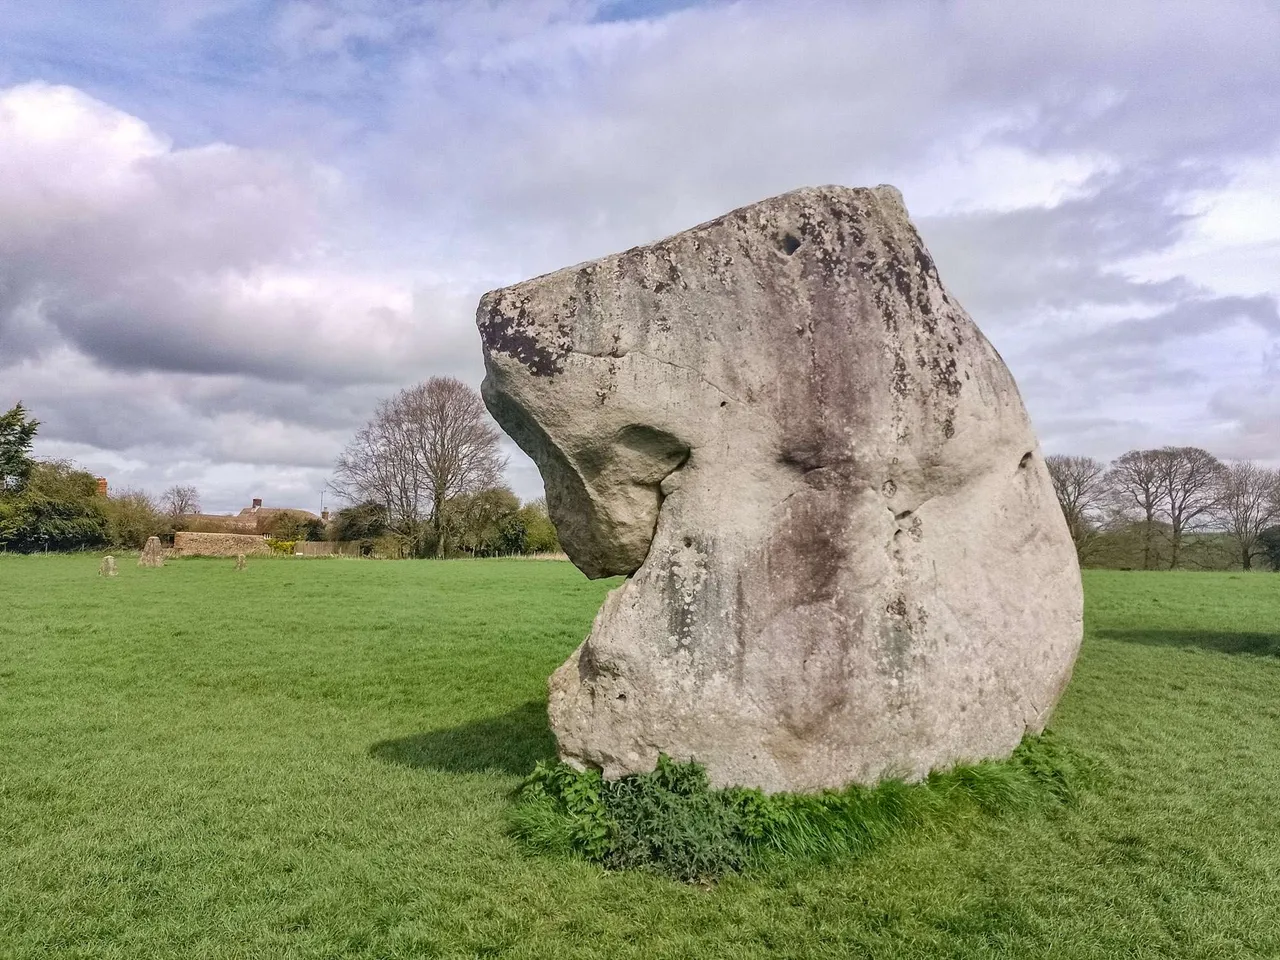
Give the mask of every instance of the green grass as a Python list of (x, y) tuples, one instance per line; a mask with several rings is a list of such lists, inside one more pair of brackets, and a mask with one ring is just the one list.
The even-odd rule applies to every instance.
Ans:
[(96, 578), (97, 557), (0, 557), (0, 958), (673, 957), (1280, 957), (1280, 575), (1088, 573), (1087, 642), (1053, 726), (1065, 746), (1098, 762), (1104, 775), (1072, 805), (903, 833), (856, 859), (772, 864), (705, 889), (638, 872), (609, 872), (573, 858), (529, 855), (507, 829), (513, 788), (553, 747), (542, 712), (546, 676), (584, 635), (606, 589), (562, 563), (256, 560), (240, 575), (229, 561), (182, 561), (152, 572), (124, 562), (116, 581)]
[(1041, 736), (1026, 736), (1010, 758), (965, 764), (932, 772), (920, 784), (889, 778), (872, 787), (856, 785), (806, 794), (774, 793), (743, 787), (712, 788), (705, 768), (696, 761), (678, 761), (659, 753), (655, 769), (606, 782), (598, 770), (579, 770), (559, 761), (542, 761), (520, 787), (512, 813), (513, 833), (538, 852), (576, 855), (613, 869), (643, 869), (687, 882), (710, 883), (753, 868), (769, 868), (784, 860), (828, 861), (858, 857), (906, 831), (923, 827), (966, 829), (976, 815), (996, 816), (1030, 812), (1049, 804), (1072, 802), (1095, 773), (1085, 759), (1071, 755), (1047, 729)]

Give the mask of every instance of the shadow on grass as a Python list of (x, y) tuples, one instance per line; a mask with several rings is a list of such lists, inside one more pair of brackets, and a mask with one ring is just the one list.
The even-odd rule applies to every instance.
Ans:
[(1232, 654), (1249, 654), (1280, 657), (1280, 633), (1234, 633), (1207, 631), (1138, 630), (1103, 630), (1096, 633), (1099, 638), (1146, 645), (1179, 648), (1195, 647), (1216, 652)]
[(370, 748), (370, 755), (385, 762), (416, 768), (459, 773), (493, 771), (522, 775), (529, 774), (537, 762), (555, 756), (555, 741), (548, 724), (545, 701), (530, 701), (503, 715), (481, 719), (453, 727), (380, 742)]

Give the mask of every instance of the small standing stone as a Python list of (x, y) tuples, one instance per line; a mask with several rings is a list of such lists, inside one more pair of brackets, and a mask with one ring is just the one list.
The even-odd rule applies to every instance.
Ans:
[(147, 541), (138, 562), (139, 567), (164, 567), (164, 551), (158, 536), (150, 536)]
[(238, 571), (244, 570), (246, 565), (245, 554), (241, 554), (237, 556), (235, 569)]
[(109, 555), (104, 557), (100, 565), (99, 572), (99, 576), (111, 577), (115, 577), (118, 573), (114, 556)]

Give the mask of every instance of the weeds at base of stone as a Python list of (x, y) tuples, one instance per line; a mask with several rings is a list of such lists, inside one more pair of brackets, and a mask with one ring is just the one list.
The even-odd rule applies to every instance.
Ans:
[(918, 784), (889, 779), (872, 788), (857, 786), (815, 794), (771, 794), (747, 788), (711, 789), (703, 766), (660, 756), (655, 771), (606, 782), (598, 771), (580, 771), (557, 761), (541, 761), (517, 790), (510, 832), (536, 853), (581, 857), (613, 870), (638, 869), (693, 883), (705, 883), (780, 859), (821, 861), (862, 856), (887, 840), (912, 829), (947, 826), (974, 815), (996, 816), (1070, 804), (1095, 772), (1047, 731), (1025, 738), (1008, 761), (985, 761), (934, 773)]

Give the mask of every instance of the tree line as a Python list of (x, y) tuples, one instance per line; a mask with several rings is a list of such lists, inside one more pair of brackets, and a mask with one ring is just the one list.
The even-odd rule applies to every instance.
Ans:
[[(382, 482), (361, 484), (349, 475), (341, 488), (353, 496), (327, 523), (303, 511), (267, 510), (257, 517), (252, 530), (287, 547), (300, 540), (359, 541), (362, 552), (388, 556), (492, 556), (559, 551), (556, 535), (542, 499), (524, 504), (499, 481), (506, 461), (500, 456), (497, 431), (485, 421), (480, 397), (458, 381), (427, 382), (379, 406), (375, 424), (363, 429), (341, 461), (354, 468), (357, 462)], [(174, 485), (157, 497), (137, 488), (100, 493), (96, 476), (66, 460), (34, 458), (31, 452), (40, 424), (20, 403), (0, 415), (0, 548), (22, 552), (141, 548), (151, 535), (167, 539), (178, 531), (226, 532), (228, 518), (201, 515), (200, 492), (191, 485)], [(393, 464), (367, 458), (393, 455), (398, 458)]]
[(172, 534), (183, 513), (199, 509), (194, 488), (174, 486), (158, 499), (141, 490), (124, 490), (103, 496), (99, 491), (97, 477), (65, 459), (33, 459), (31, 449), (40, 424), (19, 404), (0, 415), (0, 544), (7, 550), (30, 552), (48, 550), (60, 551), (108, 547), (139, 550), (150, 536)]
[(501, 481), (508, 462), (501, 452), (500, 435), (476, 390), (454, 377), (433, 377), (379, 402), (370, 420), (360, 429), (338, 457), (329, 487), (350, 506), (339, 512), (338, 523), (375, 524), (383, 536), (391, 537), (404, 555), (413, 557), (488, 556), (559, 551), (558, 540), (542, 499), (524, 505)]
[(1201, 447), (1167, 446), (1158, 448), (1129, 450), (1110, 464), (1088, 456), (1052, 455), (1045, 458), (1053, 485), (1082, 565), (1148, 569), (1252, 569), (1262, 564), (1280, 572), (1280, 471), (1249, 460), (1222, 461)]
[[(455, 378), (435, 377), (382, 401), (338, 457), (330, 487), (347, 503), (327, 526), (301, 513), (280, 512), (263, 518), (263, 534), (288, 540), (329, 539), (380, 545), (382, 553), (413, 557), (488, 556), (558, 551), (559, 546), (543, 500), (523, 504), (501, 481), (507, 462), (501, 451), (498, 432), (476, 391)], [(1199, 447), (1167, 446), (1132, 450), (1109, 463), (1091, 457), (1055, 454), (1045, 458), (1054, 489), (1082, 565), (1145, 569), (1253, 569), (1262, 564), (1280, 572), (1280, 471), (1249, 460), (1223, 461)], [(125, 490), (102, 497), (95, 477), (67, 460), (33, 459), (30, 451), (40, 424), (19, 404), (0, 415), (0, 545), (17, 551), (86, 549), (104, 546), (139, 549), (148, 537), (199, 528), (199, 493), (191, 486), (173, 486), (156, 499), (142, 490)]]
[(63, 551), (103, 548), (141, 549), (151, 535), (165, 537), (192, 526), (192, 515), (200, 513), (199, 494), (193, 486), (174, 485), (158, 497), (134, 488), (101, 494), (96, 476), (66, 459), (38, 459), (30, 455), (40, 424), (20, 403), (0, 415), (0, 547), (20, 552)]

